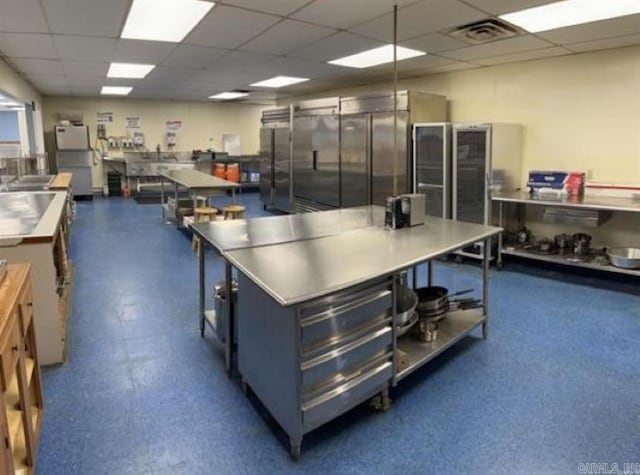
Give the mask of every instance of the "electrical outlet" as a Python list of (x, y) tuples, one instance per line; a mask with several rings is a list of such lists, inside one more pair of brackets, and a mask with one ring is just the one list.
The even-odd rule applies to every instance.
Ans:
[(175, 146), (177, 142), (176, 136), (175, 132), (167, 132), (166, 141), (167, 139), (167, 145), (171, 147)]

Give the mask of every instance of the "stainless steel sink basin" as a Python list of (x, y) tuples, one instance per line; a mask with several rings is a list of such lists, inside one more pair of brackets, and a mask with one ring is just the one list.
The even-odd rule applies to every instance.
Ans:
[(18, 181), (22, 183), (38, 183), (49, 184), (52, 180), (54, 176), (52, 175), (23, 175)]

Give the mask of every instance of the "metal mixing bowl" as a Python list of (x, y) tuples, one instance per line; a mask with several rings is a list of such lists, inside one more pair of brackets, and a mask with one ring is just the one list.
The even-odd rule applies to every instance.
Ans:
[(607, 254), (612, 265), (622, 268), (629, 269), (636, 269), (640, 268), (640, 248), (622, 247), (612, 248), (608, 249)]

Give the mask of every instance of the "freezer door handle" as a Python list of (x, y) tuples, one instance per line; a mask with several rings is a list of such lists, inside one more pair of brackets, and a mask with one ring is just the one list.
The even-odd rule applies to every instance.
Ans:
[(314, 171), (317, 170), (317, 164), (318, 152), (317, 150), (313, 150), (312, 153), (312, 168)]

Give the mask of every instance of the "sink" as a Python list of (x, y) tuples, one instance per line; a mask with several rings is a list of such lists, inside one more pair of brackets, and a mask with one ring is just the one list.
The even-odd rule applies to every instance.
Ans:
[(23, 175), (18, 181), (21, 183), (36, 183), (49, 184), (54, 176), (52, 175)]

